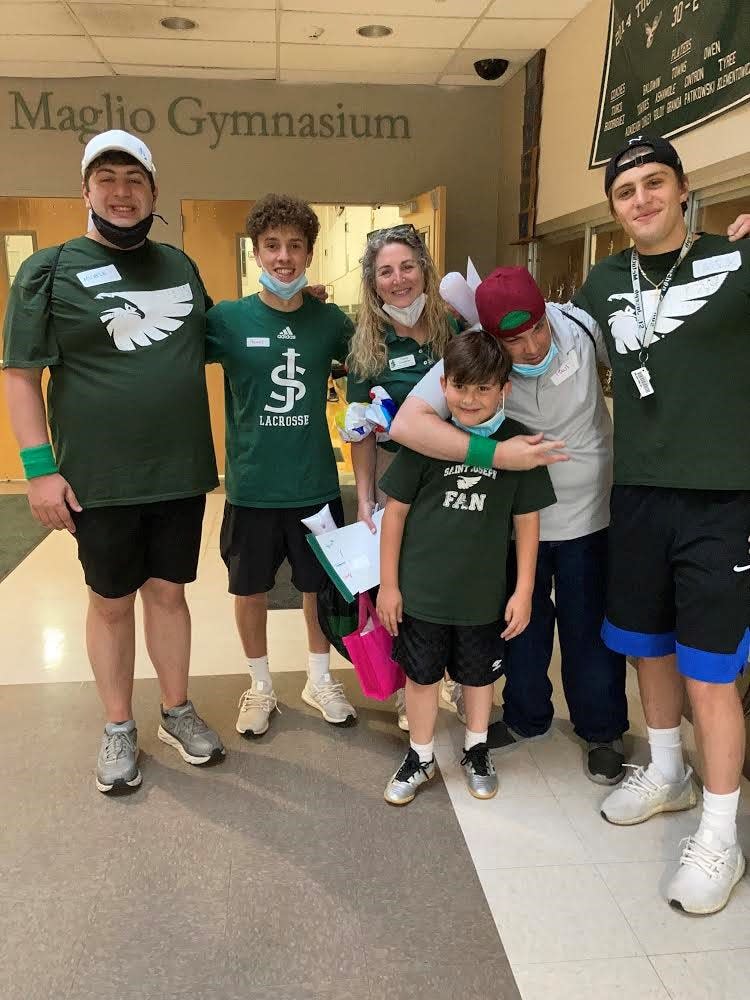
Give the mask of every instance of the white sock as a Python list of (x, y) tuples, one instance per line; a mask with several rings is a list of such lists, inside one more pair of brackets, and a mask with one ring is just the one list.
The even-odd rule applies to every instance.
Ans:
[(330, 653), (320, 653), (308, 652), (308, 675), (311, 681), (315, 684), (330, 681)]
[(429, 763), (433, 760), (434, 752), (434, 740), (432, 740), (428, 743), (423, 745), (415, 743), (413, 740), (410, 740), (410, 746), (418, 755), (421, 763)]
[(272, 689), (272, 680), (269, 669), (268, 655), (255, 658), (248, 658), (248, 666), (253, 682), (253, 688), (259, 691), (267, 691)]
[(488, 729), (481, 733), (471, 732), (467, 727), (465, 732), (464, 749), (466, 751), (479, 744), (486, 743), (488, 738)]
[(685, 779), (685, 767), (682, 748), (680, 726), (668, 729), (653, 729), (648, 726), (648, 739), (651, 751), (651, 760), (669, 784), (673, 784)]
[(736, 819), (740, 794), (739, 787), (735, 792), (726, 794), (718, 794), (710, 792), (704, 786), (703, 795), (703, 811), (698, 831), (696, 835), (699, 840), (704, 832), (709, 831), (717, 837), (726, 847), (736, 844), (737, 840)]

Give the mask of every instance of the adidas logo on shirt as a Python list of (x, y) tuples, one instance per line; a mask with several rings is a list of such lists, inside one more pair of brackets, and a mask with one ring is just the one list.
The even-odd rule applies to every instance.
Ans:
[(287, 327), (280, 331), (277, 335), (277, 339), (290, 340), (295, 340), (296, 338), (291, 328)]

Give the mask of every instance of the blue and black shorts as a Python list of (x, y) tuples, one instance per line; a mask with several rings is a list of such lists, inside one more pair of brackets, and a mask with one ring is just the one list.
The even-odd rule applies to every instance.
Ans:
[(713, 683), (731, 683), (744, 668), (750, 651), (750, 491), (713, 491), (615, 485), (612, 492), (606, 617), (601, 636), (610, 649), (635, 657), (658, 657), (676, 653), (679, 670), (684, 676)]

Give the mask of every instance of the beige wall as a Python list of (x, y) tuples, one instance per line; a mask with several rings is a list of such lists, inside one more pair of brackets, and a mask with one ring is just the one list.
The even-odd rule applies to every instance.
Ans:
[[(313, 202), (395, 204), (442, 184), (447, 186), (447, 267), (460, 267), (470, 252), (481, 269), (488, 269), (495, 261), (498, 186), (497, 153), (500, 143), (499, 91), (486, 88), (441, 89), (421, 87), (310, 86), (164, 79), (157, 81), (133, 78), (69, 80), (4, 80), (0, 121), (0, 195), (71, 196), (79, 190), (78, 164), (83, 146), (71, 131), (15, 129), (13, 90), (22, 92), (29, 107), (35, 110), (41, 91), (53, 91), (49, 106), (56, 111), (61, 106), (103, 105), (103, 95), (109, 92), (114, 107), (149, 108), (156, 118), (156, 128), (143, 138), (152, 148), (161, 184), (160, 207), (170, 224), (167, 228), (156, 222), (154, 237), (180, 244), (179, 205), (181, 199), (204, 198), (252, 199), (269, 190), (290, 190)], [(202, 100), (204, 114), (237, 110), (337, 115), (340, 102), (346, 114), (408, 115), (411, 140), (395, 139), (244, 137), (225, 134), (213, 151), (209, 147), (215, 135), (208, 121), (203, 135), (183, 136), (168, 127), (168, 107), (175, 98), (189, 94)], [(183, 105), (186, 122), (192, 105)], [(62, 120), (53, 112), (53, 125)]]
[(500, 91), (500, 119), (502, 126), (499, 149), (498, 220), (496, 265), (511, 266), (527, 262), (525, 248), (510, 245), (518, 238), (518, 221), (520, 202), (521, 161), (523, 145), (522, 137), (525, 87), (525, 71), (516, 74)]
[[(603, 168), (587, 170), (606, 49), (610, 0), (593, 0), (547, 48), (541, 138), (540, 183), (538, 222), (543, 232), (607, 213), (603, 191)], [(750, 103), (674, 139), (690, 177), (692, 188), (703, 186), (750, 172), (748, 132), (750, 128)]]

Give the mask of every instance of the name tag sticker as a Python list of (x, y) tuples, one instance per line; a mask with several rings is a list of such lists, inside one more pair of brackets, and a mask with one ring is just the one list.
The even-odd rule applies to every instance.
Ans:
[(115, 265), (109, 265), (98, 268), (92, 269), (76, 273), (76, 276), (83, 287), (89, 288), (103, 284), (123, 280)]
[(399, 370), (404, 368), (413, 367), (416, 363), (415, 355), (412, 354), (389, 360), (389, 368), (393, 371)]
[(270, 347), (270, 337), (248, 337), (246, 340), (246, 347), (251, 348), (255, 348)]
[(554, 385), (559, 385), (578, 371), (580, 367), (579, 360), (575, 351), (570, 351), (566, 360), (551, 377), (551, 380)]
[(742, 265), (742, 257), (739, 251), (735, 251), (730, 253), (699, 260), (693, 261), (693, 274), (695, 278), (700, 278), (715, 274), (734, 271), (738, 270)]

